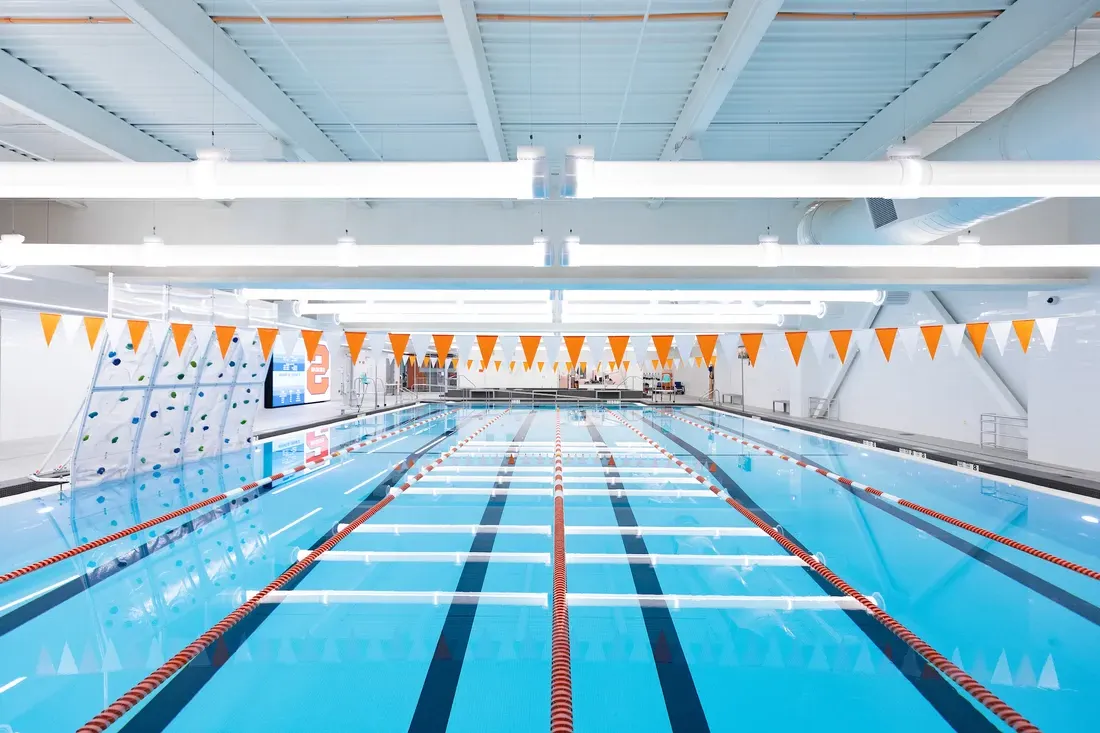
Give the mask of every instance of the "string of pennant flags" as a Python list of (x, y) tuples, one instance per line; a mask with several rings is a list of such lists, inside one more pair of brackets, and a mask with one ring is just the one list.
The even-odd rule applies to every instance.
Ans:
[[(527, 371), (587, 369), (587, 365), (596, 360), (598, 370), (605, 362), (610, 369), (629, 369), (632, 363), (651, 364), (654, 369), (673, 367), (672, 349), (675, 344), (680, 365), (714, 366), (720, 355), (727, 359), (745, 358), (754, 367), (762, 350), (786, 350), (797, 368), (808, 342), (820, 361), (826, 358), (830, 344), (841, 362), (847, 361), (853, 345), (863, 352), (877, 344), (886, 362), (890, 362), (899, 343), (911, 359), (923, 349), (933, 361), (945, 341), (956, 356), (966, 342), (980, 358), (990, 336), (1002, 356), (1013, 339), (1025, 355), (1035, 340), (1052, 350), (1059, 317), (1032, 319), (817, 331), (735, 332), (719, 334), (656, 334), (648, 336), (610, 335), (604, 337), (580, 335), (495, 335), (341, 332), (354, 363), (369, 343), (378, 351), (389, 345), (393, 355), (426, 365), (439, 366), (441, 356), (455, 367), (465, 355), (468, 370), (477, 362), (484, 371), (492, 364), (498, 372), (506, 362), (511, 372), (521, 365)], [(90, 348), (94, 348), (101, 333), (106, 332), (115, 344), (125, 334), (138, 350), (146, 333), (161, 341), (170, 330), (177, 352), (181, 355), (191, 333), (198, 328), (213, 329), (224, 358), (239, 328), (231, 325), (212, 325), (68, 315), (44, 312), (39, 314), (46, 345), (51, 346), (59, 329), (70, 342), (83, 329)], [(292, 351), (300, 337), (308, 360), (312, 362), (324, 332), (316, 329), (284, 329), (258, 326), (255, 331), (266, 360), (278, 339), (284, 352)], [(637, 357), (638, 346), (654, 352), (656, 358), (642, 360)], [(586, 357), (599, 347), (600, 360)], [(514, 359), (516, 348), (522, 349), (522, 359)], [(545, 358), (539, 359), (539, 348), (545, 349)], [(634, 351), (635, 359), (628, 359), (628, 350)]]

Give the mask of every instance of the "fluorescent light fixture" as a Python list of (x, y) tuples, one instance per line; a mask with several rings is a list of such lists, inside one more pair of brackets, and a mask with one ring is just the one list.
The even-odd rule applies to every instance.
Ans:
[(1100, 197), (1100, 161), (934, 161), (909, 157), (877, 161), (807, 161), (725, 162), (718, 161), (642, 162), (593, 161), (578, 151), (575, 155), (567, 154), (562, 197), (629, 199), (748, 199), (771, 198), (795, 199), (914, 198), (995, 198)]
[(299, 315), (305, 316), (338, 314), (342, 320), (356, 315), (384, 316), (398, 319), (407, 315), (434, 315), (445, 318), (449, 316), (492, 316), (512, 314), (542, 314), (548, 316), (553, 312), (550, 302), (536, 303), (461, 304), (457, 303), (411, 303), (383, 305), (376, 303), (359, 304), (341, 303), (313, 303), (303, 302), (297, 310)]
[(555, 328), (548, 314), (497, 314), (486, 317), (481, 315), (471, 314), (440, 313), (424, 314), (382, 314), (370, 312), (339, 313), (341, 324), (435, 324), (458, 323), (462, 324), (483, 322), (497, 324), (536, 324), (547, 329)]
[(624, 303), (620, 304), (610, 303), (587, 304), (581, 303), (563, 303), (562, 316), (634, 315), (638, 321), (654, 316), (705, 316), (717, 314), (750, 316), (755, 315), (801, 315), (822, 317), (825, 312), (825, 304), (816, 300), (805, 303), (784, 303), (755, 305), (751, 303), (706, 303), (667, 305)]
[(338, 238), (336, 246), (336, 258), (340, 267), (353, 267), (357, 266), (357, 259), (356, 254), (357, 244), (355, 238), (348, 236)]
[(784, 323), (784, 315), (768, 315), (728, 314), (716, 313), (704, 315), (681, 315), (675, 314), (653, 315), (581, 314), (566, 315), (562, 314), (562, 325), (579, 324), (628, 324), (639, 326), (651, 324), (732, 325), (757, 325), (780, 326)]
[(286, 300), (367, 303), (444, 302), (542, 302), (550, 300), (550, 290), (452, 290), (428, 289), (397, 290), (379, 289), (271, 288), (244, 288), (239, 291), (244, 300)]
[(144, 236), (141, 247), (142, 265), (146, 267), (163, 267), (165, 243), (163, 239), (155, 235)]
[(637, 302), (641, 303), (662, 302), (685, 303), (707, 302), (718, 303), (743, 302), (749, 303), (806, 302), (810, 301), (868, 303), (881, 305), (887, 293), (881, 290), (565, 290), (562, 295), (562, 303)]
[(0, 163), (0, 198), (25, 199), (114, 199), (223, 200), (246, 199), (473, 199), (516, 200), (546, 197), (546, 156), (524, 150), (517, 161), (493, 162), (233, 162), (205, 153), (198, 161), (179, 163), (107, 162), (60, 162), (41, 167), (24, 163)]
[(33, 278), (18, 275), (10, 274), (10, 270), (9, 272), (0, 272), (0, 278), (1, 278), (19, 281), (31, 281)]
[(106, 312), (101, 310), (89, 309), (67, 306), (58, 304), (7, 298), (0, 298), (0, 303), (4, 303), (32, 308), (42, 309), (50, 312), (73, 313), (78, 313), (99, 316), (107, 316)]

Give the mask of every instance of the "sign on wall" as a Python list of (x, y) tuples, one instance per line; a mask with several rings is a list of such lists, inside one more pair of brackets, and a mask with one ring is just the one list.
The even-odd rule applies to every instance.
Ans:
[(318, 345), (312, 362), (307, 363), (306, 356), (298, 350), (288, 355), (273, 354), (265, 390), (265, 407), (274, 408), (323, 402), (331, 399), (330, 353), (326, 343), (322, 341)]

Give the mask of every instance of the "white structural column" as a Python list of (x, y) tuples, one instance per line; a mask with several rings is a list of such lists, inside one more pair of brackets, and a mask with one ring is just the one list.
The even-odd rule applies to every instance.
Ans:
[(783, 4), (783, 0), (735, 0), (732, 5), (689, 95), (660, 157), (662, 161), (679, 160), (684, 142), (694, 139), (708, 128), (738, 77), (746, 65)]
[(191, 0), (114, 0), (115, 4), (133, 20), (168, 48), (199, 74), (213, 83), (218, 90), (274, 137), (289, 144), (301, 160), (324, 162), (342, 162), (347, 157), (248, 56), (231, 38), (222, 31), (199, 5)]
[(439, 5), (452, 50), (461, 73), (476, 123), (489, 161), (498, 162), (509, 159), (477, 19), (472, 0), (439, 0)]
[[(848, 358), (843, 362), (838, 364), (837, 369), (823, 393), (823, 397), (827, 401), (835, 398), (846, 378), (853, 364), (859, 356), (861, 351), (858, 345), (853, 339), (849, 346)], [(882, 305), (871, 305), (867, 312), (852, 329), (856, 330), (871, 328), (882, 309)], [(801, 405), (792, 413), (802, 417), (802, 409)], [(813, 415), (804, 415), (810, 417)]]
[(827, 155), (825, 159), (853, 161), (882, 158), (890, 144), (897, 142), (900, 136), (922, 129), (1019, 64), (1100, 10), (1100, 0), (1017, 0), (995, 19), (895, 99)]
[[(963, 339), (963, 348), (970, 357), (963, 359), (976, 373), (981, 382), (989, 388), (1007, 415), (1022, 417), (1027, 417), (1027, 409), (1025, 405), (1011, 389), (989, 361), (978, 355), (970, 339)], [(947, 310), (935, 292), (929, 290), (918, 293), (914, 291), (913, 296), (923, 296), (945, 325), (953, 325), (958, 323)]]
[(120, 161), (169, 162), (186, 161), (186, 157), (39, 71), (4, 51), (0, 51), (0, 103), (17, 111)]

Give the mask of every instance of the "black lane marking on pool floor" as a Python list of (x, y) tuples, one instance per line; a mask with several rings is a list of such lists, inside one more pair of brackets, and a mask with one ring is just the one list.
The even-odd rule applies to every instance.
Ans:
[[(870, 640), (954, 730), (969, 733), (984, 731), (991, 733), (1000, 730), (975, 704), (922, 657), (911, 650), (905, 642), (865, 611), (842, 611)], [(734, 479), (716, 464), (711, 472), (725, 491), (765, 522), (773, 527), (780, 526), (775, 518), (757, 504)], [(711, 464), (706, 455), (687, 442), (647, 417), (642, 417), (643, 422), (660, 432), (684, 449), (705, 466)], [(845, 595), (810, 567), (802, 567), (803, 571), (826, 593), (833, 596)], [(783, 536), (809, 554), (813, 554), (785, 527)]]
[[(643, 605), (641, 611), (672, 731), (676, 733), (701, 733), (710, 729), (668, 605), (653, 606)], [(641, 595), (664, 595), (656, 570), (652, 565), (630, 562), (629, 566), (636, 592)], [(638, 527), (637, 521), (628, 498), (611, 494), (610, 499), (617, 524), (621, 527)], [(624, 552), (630, 554), (648, 555), (649, 551), (644, 538), (636, 535), (621, 534)], [(586, 426), (593, 441), (604, 443), (601, 433), (593, 423), (587, 422)], [(599, 453), (601, 465), (612, 468), (610, 449)], [(619, 478), (618, 471), (607, 471), (606, 480), (609, 492), (614, 490), (612, 478)]]
[[(285, 482), (275, 482), (255, 489), (237, 498), (225, 501), (142, 544), (109, 560), (49, 591), (26, 602), (0, 617), (0, 638), (44, 614), (68, 600), (98, 585), (137, 563), (207, 526), (241, 506), (255, 500), (273, 490), (282, 486)], [(392, 429), (427, 416), (422, 414), (394, 425)], [(287, 474), (287, 479), (302, 477), (307, 473)], [(344, 444), (348, 445), (358, 442), (361, 438)]]
[[(408, 729), (412, 733), (442, 732), (447, 729), (478, 606), (476, 602), (468, 604), (450, 604)], [(489, 562), (467, 562), (463, 566), (455, 592), (482, 592)], [(507, 494), (490, 497), (479, 524), (498, 526), (507, 500)], [(497, 533), (478, 533), (470, 545), (470, 552), (492, 552)], [(523, 422), (512, 440), (511, 449), (516, 450), (525, 440), (536, 414), (533, 410)], [(512, 476), (507, 457), (501, 461), (499, 474)], [(508, 488), (511, 482), (507, 479), (494, 482), (495, 487)]]
[[(948, 530), (947, 528), (893, 503), (820, 474), (815, 474), (844, 489), (854, 497), (875, 507), (946, 544), (1088, 621), (1100, 626), (1100, 608), (1086, 600), (1006, 559), (978, 546)], [(817, 469), (819, 465), (792, 451), (752, 438), (753, 442), (763, 447), (782, 452)], [(724, 427), (712, 421), (714, 427)]]
[[(263, 603), (228, 631), (215, 643), (214, 648), (205, 650), (159, 688), (151, 699), (130, 718), (121, 730), (136, 733), (164, 730), (182, 710), (197, 695), (216, 673), (282, 603)], [(407, 472), (403, 467), (392, 470), (372, 492), (337, 523), (348, 523), (383, 499), (394, 486), (398, 485)], [(417, 461), (442, 441), (458, 432), (460, 423), (408, 455), (409, 460)], [(283, 590), (294, 590), (318, 565), (314, 563), (308, 566), (286, 583)], [(310, 546), (309, 551), (316, 549), (336, 533), (337, 529), (335, 524)], [(471, 417), (462, 422), (468, 422), (475, 418)]]

